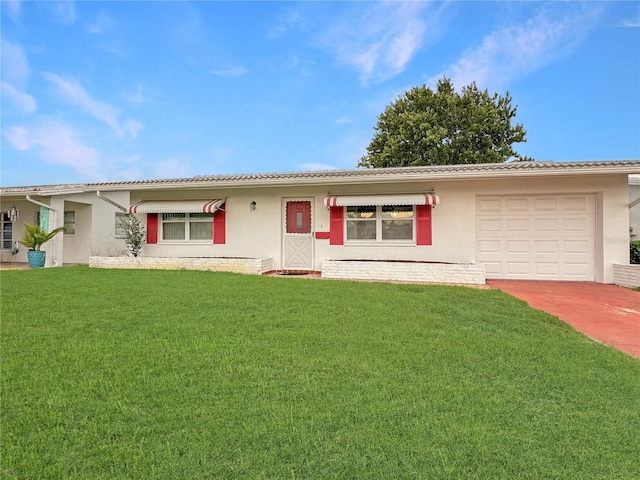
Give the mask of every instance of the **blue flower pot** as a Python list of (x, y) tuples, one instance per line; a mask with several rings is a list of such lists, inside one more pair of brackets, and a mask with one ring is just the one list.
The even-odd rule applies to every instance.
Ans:
[(35, 251), (31, 250), (27, 252), (29, 266), (32, 268), (40, 268), (44, 267), (46, 259), (46, 251)]

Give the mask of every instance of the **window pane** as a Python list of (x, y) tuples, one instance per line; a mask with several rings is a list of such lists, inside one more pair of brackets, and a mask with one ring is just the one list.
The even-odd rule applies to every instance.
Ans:
[(413, 220), (382, 220), (382, 240), (412, 240), (413, 236)]
[(347, 240), (376, 240), (376, 221), (364, 221), (360, 220), (358, 221), (347, 221)]
[(126, 223), (128, 215), (124, 213), (116, 212), (115, 215), (115, 238), (124, 238), (126, 235)]
[(65, 211), (63, 216), (64, 220), (64, 226), (66, 229), (64, 233), (67, 235), (71, 235), (75, 234), (75, 211)]
[(206, 220), (212, 219), (213, 215), (214, 214), (206, 213), (190, 213), (189, 216), (191, 220), (197, 219), (201, 219)]
[(360, 218), (365, 219), (376, 218), (376, 206), (359, 206), (357, 207), (347, 207), (347, 218), (351, 219)]
[(190, 225), (190, 240), (212, 240), (213, 227), (212, 223), (206, 222), (191, 222)]
[(402, 219), (413, 218), (413, 206), (407, 205), (401, 206), (382, 206), (382, 217), (385, 219)]
[(163, 221), (168, 220), (184, 220), (187, 214), (183, 213), (163, 213), (162, 215), (162, 219)]
[(180, 223), (164, 222), (163, 225), (163, 240), (185, 240), (185, 224), (181, 222)]

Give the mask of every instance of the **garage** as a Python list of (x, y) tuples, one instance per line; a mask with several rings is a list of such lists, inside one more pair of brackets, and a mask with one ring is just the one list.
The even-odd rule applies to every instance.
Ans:
[(510, 279), (596, 281), (595, 212), (595, 196), (591, 194), (576, 195), (478, 196), (476, 200), (476, 246), (477, 262), (485, 265), (487, 279)]

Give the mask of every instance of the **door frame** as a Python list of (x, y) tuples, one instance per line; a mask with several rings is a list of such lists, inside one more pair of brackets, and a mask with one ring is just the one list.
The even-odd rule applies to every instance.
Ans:
[[(314, 221), (314, 206), (315, 199), (312, 197), (283, 197), (281, 207), (281, 269), (288, 271), (313, 271), (315, 263)], [(310, 206), (310, 233), (287, 233), (287, 206), (288, 202), (309, 202)], [(291, 266), (287, 264), (286, 249), (287, 251), (287, 239), (292, 237), (303, 238), (308, 238), (310, 250), (309, 266)]]

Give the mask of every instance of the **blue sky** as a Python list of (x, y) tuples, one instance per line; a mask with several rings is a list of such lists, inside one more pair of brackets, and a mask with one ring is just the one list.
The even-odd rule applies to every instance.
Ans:
[(518, 109), (516, 120), (527, 129), (527, 143), (517, 144), (516, 151), (539, 160), (570, 161), (640, 158), (640, 4), (636, 2), (234, 2), (1, 1), (2, 25), (1, 186), (7, 186), (146, 179), (233, 173), (281, 172), (355, 167), (371, 139), (378, 116), (398, 95), (417, 85), (434, 86), (443, 75), (452, 79), (457, 88), (475, 81), (480, 88), (503, 94), (509, 90)]

